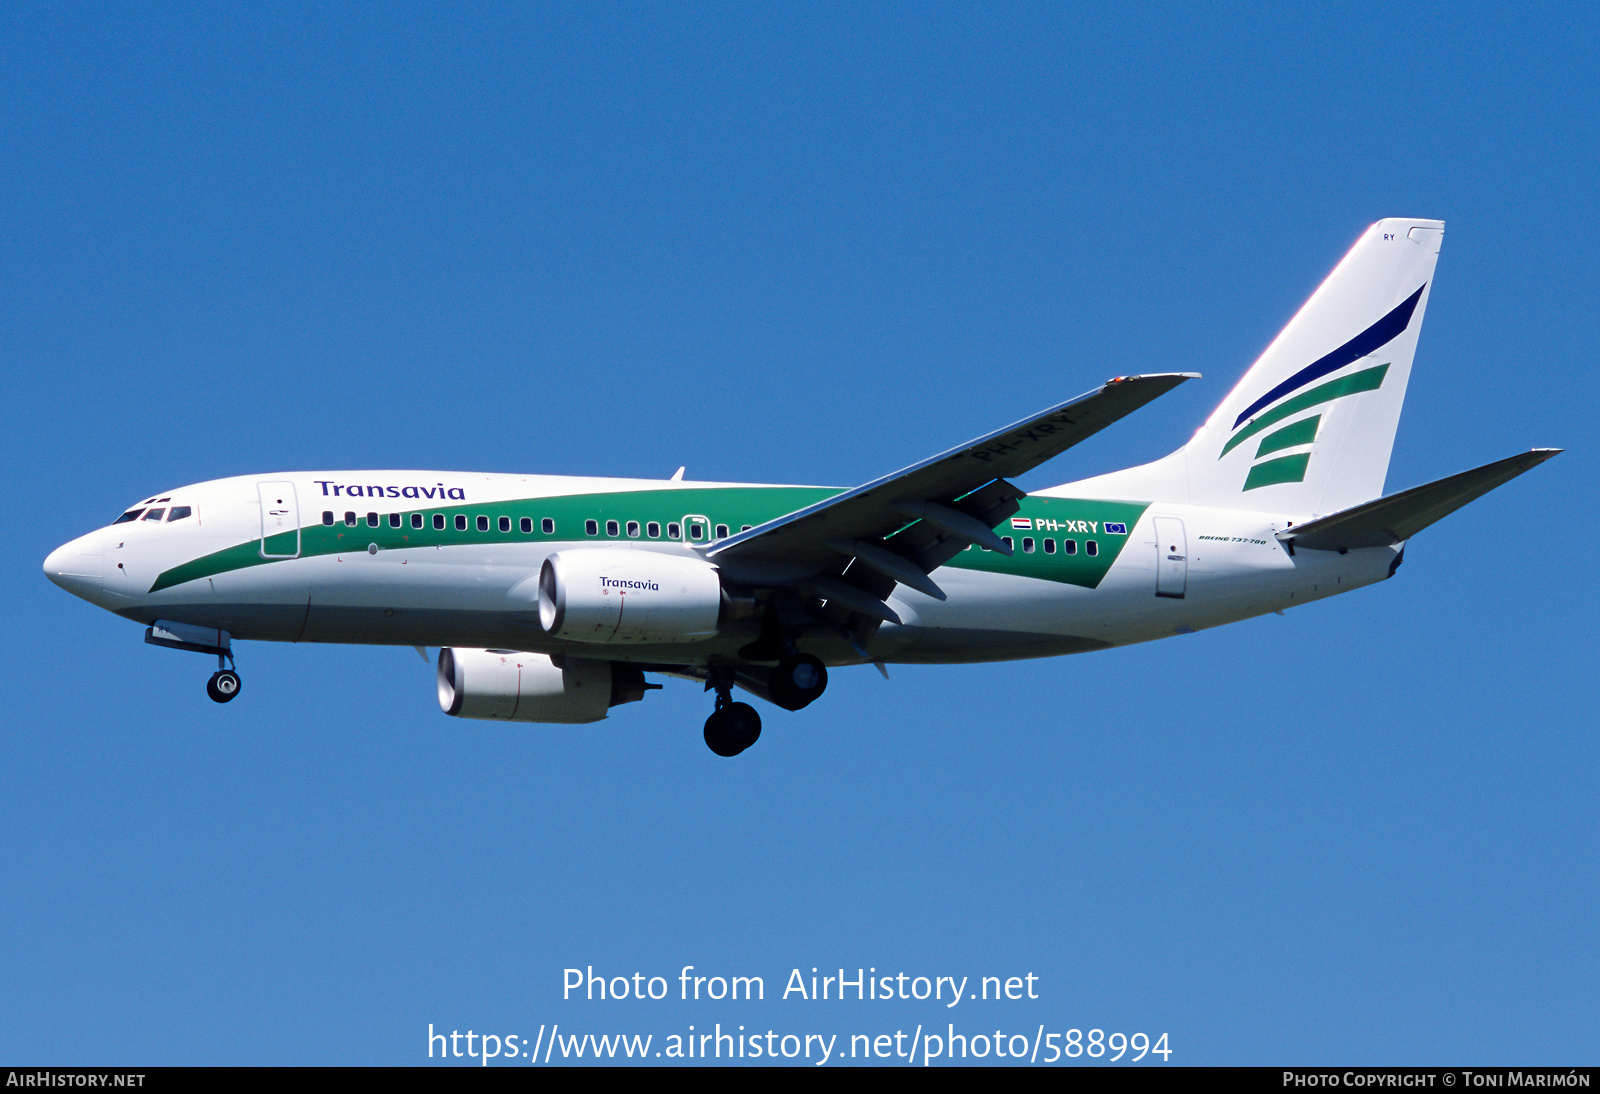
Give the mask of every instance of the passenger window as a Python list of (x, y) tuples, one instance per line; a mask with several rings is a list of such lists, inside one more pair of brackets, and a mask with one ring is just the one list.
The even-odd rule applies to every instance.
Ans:
[(436, 530), (444, 530), (446, 526), (446, 519), (444, 515), (440, 513), (433, 514), (433, 528)]
[(1044, 539), (1042, 542), (1043, 551), (1047, 554), (1054, 554), (1056, 551), (1056, 542), (1052, 539)]
[(357, 515), (352, 511), (347, 511), (344, 515), (344, 524), (349, 527), (355, 527), (357, 524)]
[(1002, 541), (1008, 549), (1014, 550), (1014, 545), (1012, 537), (1007, 536), (1002, 538)]
[(410, 522), (412, 529), (422, 529), (424, 526), (424, 516), (420, 513), (412, 513)]
[(585, 531), (587, 535), (593, 536), (598, 535), (599, 530), (597, 521), (593, 519), (587, 519), (585, 522)]
[(614, 538), (620, 534), (620, 528), (619, 523), (615, 520), (608, 520), (606, 524), (606, 534)]
[(640, 534), (640, 524), (636, 521), (628, 521), (626, 527), (627, 535), (631, 538), (638, 538)]
[(520, 519), (519, 525), (520, 531), (524, 534), (531, 534), (533, 529), (532, 518), (524, 517)]
[(468, 526), (468, 517), (464, 514), (456, 514), (454, 522), (456, 531), (466, 531)]
[(322, 515), (322, 523), (326, 526), (332, 526), (335, 521), (335, 517), (333, 511), (324, 511)]
[(173, 507), (169, 512), (168, 519), (168, 523), (189, 517), (193, 512), (192, 507), (184, 506)]
[(646, 526), (646, 533), (649, 538), (659, 538), (661, 533), (661, 525), (657, 522), (648, 522)]
[(509, 517), (502, 516), (498, 518), (498, 528), (501, 533), (508, 533), (511, 529), (511, 522)]
[(400, 513), (390, 513), (388, 517), (388, 523), (391, 528), (400, 528), (402, 525), (402, 518)]
[(753, 526), (748, 524), (741, 525), (741, 531), (747, 531), (751, 530)]
[(667, 529), (668, 539), (677, 540), (681, 538), (681, 526), (676, 522), (668, 522)]
[(1022, 546), (1024, 553), (1033, 553), (1035, 548), (1034, 538), (1030, 537), (1024, 537), (1022, 541)]
[(476, 519), (476, 524), (478, 532), (488, 532), (490, 525), (489, 518), (485, 515), (478, 515)]
[(1093, 540), (1087, 540), (1085, 547), (1087, 556), (1096, 556), (1098, 553), (1098, 548), (1097, 541)]
[(726, 538), (729, 534), (729, 526), (725, 524), (718, 524), (715, 531), (717, 539)]
[(147, 511), (143, 519), (146, 521), (160, 521), (165, 512), (165, 508), (154, 508)]
[(1063, 539), (1062, 544), (1063, 552), (1067, 555), (1076, 555), (1078, 546), (1077, 541), (1069, 539)]
[(689, 523), (690, 540), (697, 542), (705, 538), (706, 530), (705, 525), (699, 521), (693, 521)]
[(548, 517), (541, 520), (541, 528), (544, 535), (553, 535), (555, 531), (555, 523), (553, 519)]
[(379, 526), (379, 515), (375, 512), (369, 512), (366, 516), (366, 522), (369, 527), (375, 528)]
[(136, 520), (142, 513), (144, 509), (134, 509), (126, 512), (116, 519), (113, 524), (118, 524), (130, 522)]

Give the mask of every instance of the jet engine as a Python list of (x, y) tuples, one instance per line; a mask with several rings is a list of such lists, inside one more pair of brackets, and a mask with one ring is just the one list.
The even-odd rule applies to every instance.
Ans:
[(645, 682), (642, 670), (608, 661), (566, 658), (558, 665), (547, 655), (495, 649), (446, 649), (440, 648), (437, 676), (440, 707), (448, 715), (474, 719), (571, 724), (593, 722), (606, 718), (609, 707), (642, 699), (645, 691), (661, 687)]
[(646, 551), (619, 549), (578, 549), (556, 552), (544, 561), (538, 580), (539, 623), (550, 638), (593, 643), (646, 643), (695, 641), (715, 636), (723, 598), (718, 569), (701, 559)]

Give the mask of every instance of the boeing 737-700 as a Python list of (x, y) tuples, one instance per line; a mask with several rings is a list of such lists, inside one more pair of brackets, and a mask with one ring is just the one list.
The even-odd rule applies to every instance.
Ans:
[(220, 704), (238, 696), (234, 640), (436, 646), (439, 704), (451, 716), (528, 722), (591, 723), (658, 686), (646, 674), (692, 678), (716, 693), (703, 738), (717, 755), (735, 756), (757, 740), (762, 719), (733, 687), (793, 712), (819, 699), (837, 666), (994, 661), (1081, 653), (1199, 630), (1328, 597), (1393, 577), (1410, 536), (1560, 451), (1540, 448), (1390, 496), (1381, 496), (1443, 233), (1442, 222), (1391, 218), (1372, 225), (1187, 443), (1156, 462), (1028, 494), (1010, 482), (1194, 376), (1186, 372), (1118, 377), (1077, 398), (855, 489), (396, 470), (292, 472), (221, 479), (150, 494), (106, 526), (59, 547), (43, 564), (48, 578), (79, 597), (146, 626), (146, 642), (218, 657), (207, 691)]

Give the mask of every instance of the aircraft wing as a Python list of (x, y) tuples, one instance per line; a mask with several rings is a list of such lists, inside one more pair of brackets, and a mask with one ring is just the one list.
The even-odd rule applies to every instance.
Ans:
[(909, 467), (710, 545), (704, 554), (733, 580), (761, 586), (810, 585), (812, 593), (859, 613), (888, 621), (894, 614), (881, 602), (898, 582), (944, 598), (926, 575), (973, 542), (1007, 551), (992, 529), (1016, 511), (1023, 492), (1006, 481), (1052, 458), (1197, 374), (1184, 373), (1119, 377), (1086, 394)]
[(1470, 502), (1558, 454), (1561, 449), (1537, 449), (1356, 506), (1277, 533), (1277, 539), (1294, 549), (1340, 550), (1391, 545), (1403, 541)]

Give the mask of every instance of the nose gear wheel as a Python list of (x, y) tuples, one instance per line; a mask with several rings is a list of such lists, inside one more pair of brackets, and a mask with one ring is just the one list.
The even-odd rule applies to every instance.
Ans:
[(217, 672), (211, 677), (206, 686), (207, 695), (216, 703), (227, 703), (236, 697), (242, 686), (240, 678), (236, 672), (231, 669), (224, 669)]

